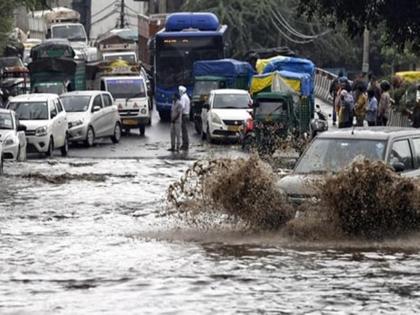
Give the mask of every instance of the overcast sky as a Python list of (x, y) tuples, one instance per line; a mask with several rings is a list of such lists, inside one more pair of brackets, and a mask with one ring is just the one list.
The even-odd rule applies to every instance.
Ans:
[[(96, 38), (99, 35), (108, 31), (112, 29), (116, 26), (119, 21), (119, 9), (114, 7), (112, 4), (119, 3), (119, 0), (92, 0), (92, 25), (90, 37), (92, 39)], [(125, 11), (130, 15), (126, 16), (126, 20), (129, 24), (129, 27), (132, 28), (137, 29), (137, 18), (135, 17), (136, 13), (143, 13), (143, 6), (142, 2), (135, 2), (132, 0), (126, 0), (126, 6), (130, 8)], [(111, 14), (112, 10), (117, 11)], [(111, 16), (106, 17), (109, 13)]]

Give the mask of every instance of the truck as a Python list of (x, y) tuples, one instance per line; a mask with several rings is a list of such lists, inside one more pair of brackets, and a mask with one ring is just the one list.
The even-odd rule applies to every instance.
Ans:
[(31, 91), (35, 93), (50, 93), (61, 94), (69, 91), (86, 89), (86, 70), (85, 61), (75, 59), (75, 53), (68, 40), (47, 40), (31, 49), (31, 56), (32, 61), (28, 66), (30, 71)]
[(82, 59), (90, 62), (97, 60), (97, 49), (93, 47), (89, 47), (88, 38), (84, 27), (80, 22), (80, 14), (74, 10), (62, 7), (57, 7), (50, 10), (45, 10), (30, 12), (28, 15), (28, 23), (30, 38), (34, 38), (42, 40), (47, 39), (65, 39), (69, 40), (76, 54), (75, 59)]
[(254, 73), (254, 72), (251, 66), (248, 62), (244, 62), (233, 59), (219, 59), (217, 60), (205, 60), (193, 62), (193, 75), (194, 83), (192, 95), (191, 118), (194, 122), (197, 133), (201, 134), (202, 130), (201, 113), (203, 105), (208, 100), (211, 90), (227, 88), (249, 90), (251, 79)]
[(149, 98), (147, 89), (146, 78), (140, 74), (140, 68), (138, 64), (131, 64), (124, 60), (119, 59), (109, 62), (104, 62), (99, 67), (99, 73), (100, 89), (111, 93), (117, 105), (120, 114), (123, 131), (127, 133), (132, 129), (138, 129), (141, 136), (145, 135), (145, 127), (151, 124), (151, 112), (152, 107)]

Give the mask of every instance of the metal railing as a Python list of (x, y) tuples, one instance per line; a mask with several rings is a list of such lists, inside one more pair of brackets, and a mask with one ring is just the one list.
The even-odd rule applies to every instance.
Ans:
[(333, 98), (329, 91), (332, 81), (337, 78), (337, 75), (319, 68), (316, 68), (315, 78), (315, 82), (314, 84), (315, 88), (314, 93), (315, 93), (315, 97), (320, 99), (325, 102), (332, 105)]

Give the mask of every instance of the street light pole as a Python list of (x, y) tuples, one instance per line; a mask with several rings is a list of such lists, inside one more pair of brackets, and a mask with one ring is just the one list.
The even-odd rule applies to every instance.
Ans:
[(364, 73), (368, 73), (369, 71), (369, 58), (370, 40), (370, 33), (368, 29), (366, 27), (364, 31), (363, 50), (363, 57), (362, 72)]
[(120, 18), (120, 27), (122, 30), (125, 26), (125, 0), (121, 0)]

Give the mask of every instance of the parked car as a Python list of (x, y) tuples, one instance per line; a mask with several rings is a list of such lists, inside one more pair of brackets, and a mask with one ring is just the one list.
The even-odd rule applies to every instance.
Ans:
[(26, 127), (24, 125), (20, 125), (18, 120), (16, 118), (15, 112), (10, 110), (4, 109), (0, 109), (0, 141), (3, 147), (3, 155), (4, 159), (9, 159), (23, 161), (26, 159), (26, 148), (27, 146), (25, 134)]
[(60, 98), (67, 113), (68, 118), (69, 138), (70, 142), (76, 142), (83, 141), (87, 147), (92, 146), (97, 138), (106, 137), (110, 137), (114, 143), (119, 143), (121, 136), (121, 125), (120, 116), (111, 94), (105, 91), (76, 91), (63, 94)]
[(66, 113), (57, 94), (27, 94), (11, 98), (8, 104), (8, 109), (14, 110), (18, 119), (26, 128), (25, 132), (27, 143), (27, 148), (28, 152), (35, 152), (44, 153), (48, 156), (52, 156), (54, 150), (60, 148), (62, 156), (66, 156), (68, 152), (68, 126)]
[(382, 127), (371, 127), (369, 128), (343, 129), (334, 131), (328, 131), (321, 133), (314, 139), (298, 161), (293, 172), (279, 181), (279, 188), (288, 195), (289, 200), (296, 204), (317, 196), (317, 191), (315, 183), (329, 173), (335, 173), (343, 169), (359, 156), (370, 160), (383, 161), (390, 165), (394, 170), (404, 176), (415, 177), (420, 175), (420, 130), (412, 128)]
[(250, 116), (252, 100), (248, 92), (244, 90), (234, 89), (217, 89), (210, 92), (208, 103), (204, 103), (201, 115), (202, 119), (202, 137), (210, 142), (217, 138), (222, 139), (230, 138), (239, 139), (239, 133), (240, 127), (252, 116)]

